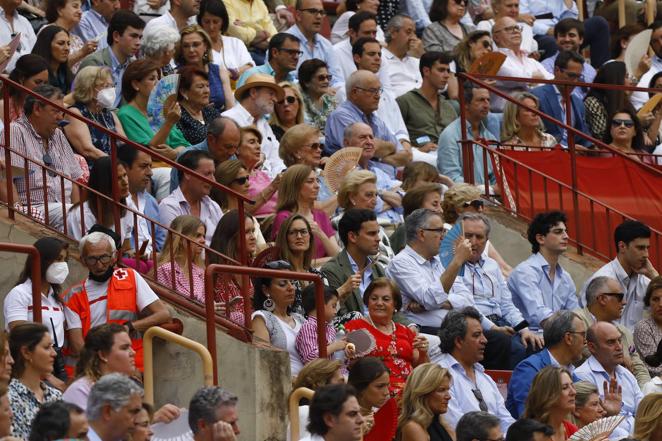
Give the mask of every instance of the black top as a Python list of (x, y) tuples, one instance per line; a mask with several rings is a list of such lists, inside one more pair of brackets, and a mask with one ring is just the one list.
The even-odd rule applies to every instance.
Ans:
[(211, 105), (210, 105), (202, 109), (204, 123), (192, 117), (188, 111), (182, 106), (181, 109), (181, 116), (179, 121), (177, 124), (187, 141), (189, 141), (191, 145), (196, 145), (206, 140), (207, 134), (207, 126), (211, 121), (220, 116), (220, 113)]
[(439, 420), (439, 416), (435, 416), (431, 424), (427, 430), (430, 437), (430, 441), (452, 441), (452, 439), (446, 430), (442, 425)]

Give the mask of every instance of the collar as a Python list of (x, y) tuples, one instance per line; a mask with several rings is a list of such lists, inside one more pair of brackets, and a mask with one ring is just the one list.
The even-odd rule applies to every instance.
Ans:
[[(23, 113), (14, 121), (21, 125), (30, 132), (31, 136), (40, 141), (43, 141), (43, 137), (36, 132), (36, 130), (26, 115)], [(56, 128), (48, 139), (49, 141), (53, 140), (55, 133), (58, 129)], [(39, 145), (41, 145), (43, 151), (43, 142)]]
[[(306, 45), (308, 44), (308, 40), (301, 30), (298, 26), (297, 23), (290, 28), (285, 32), (295, 35), (301, 42), (301, 43)], [(313, 44), (316, 46), (319, 42), (319, 33), (316, 33), (313, 38)]]
[(98, 20), (106, 24), (108, 24), (108, 23), (104, 17), (98, 12), (92, 8), (87, 11), (92, 15)]
[[(0, 7), (0, 16), (5, 17), (7, 17), (4, 9)], [(19, 16), (18, 11), (18, 9), (15, 9), (13, 15), (12, 13), (12, 18), (16, 18)]]
[[(358, 265), (353, 258), (349, 252), (345, 249), (351, 268), (354, 273), (358, 272)], [(372, 258), (369, 256), (367, 256), (367, 264), (366, 269), (373, 262)]]
[(252, 115), (248, 111), (240, 102), (236, 102), (233, 108), (228, 110), (227, 112), (232, 114), (232, 115), (237, 117), (237, 120), (241, 118), (244, 125), (249, 125), (253, 124), (254, 119)]
[(610, 263), (615, 274), (618, 279), (620, 283), (626, 282), (623, 284), (627, 285), (627, 282), (632, 278), (636, 279), (638, 276), (637, 272), (632, 274), (634, 275), (629, 276), (618, 259), (619, 258), (614, 258)]
[(124, 64), (121, 64), (115, 55), (113, 50), (111, 46), (107, 47), (109, 54), (111, 62), (112, 69), (113, 71), (117, 71), (126, 67), (129, 63), (131, 59), (131, 57), (127, 58), (127, 59)]
[(512, 50), (508, 48), (504, 47), (497, 47), (497, 51), (502, 53), (506, 55), (507, 56), (511, 56), (520, 59), (526, 58), (528, 53), (524, 52), (526, 51), (520, 50), (519, 54)]
[(440, 260), (438, 255), (436, 255), (432, 258), (428, 260), (423, 257), (410, 246), (406, 245), (403, 251), (413, 257), (417, 264), (422, 265), (428, 263), (433, 264), (436, 262), (441, 264)]
[[(532, 258), (533, 262), (542, 268), (548, 268), (551, 266), (540, 252), (535, 253), (537, 254), (532, 255)], [(556, 270), (557, 274), (563, 273), (563, 269), (559, 263), (557, 262), (556, 266)]]
[(372, 115), (368, 115), (365, 113), (360, 109), (353, 103), (348, 99), (341, 105), (347, 106), (348, 108), (356, 113), (370, 122), (371, 118)]
[[(609, 375), (599, 361), (592, 355), (587, 360), (588, 365), (591, 371), (598, 373), (602, 373), (609, 377)], [(619, 373), (622, 368), (620, 365), (617, 365), (613, 373), (618, 377)]]
[[(465, 370), (461, 363), (450, 353), (443, 353), (441, 356), (442, 360), (442, 364), (448, 366), (448, 368), (458, 369), (462, 371), (462, 372), (466, 374)], [(473, 366), (475, 370), (482, 373), (486, 369), (479, 363), (474, 363)]]
[(571, 364), (567, 365), (561, 365), (554, 357), (550, 351), (546, 348), (545, 349), (545, 350), (549, 356), (551, 365), (558, 367), (562, 367), (566, 369), (571, 373), (573, 373), (575, 369), (575, 366)]

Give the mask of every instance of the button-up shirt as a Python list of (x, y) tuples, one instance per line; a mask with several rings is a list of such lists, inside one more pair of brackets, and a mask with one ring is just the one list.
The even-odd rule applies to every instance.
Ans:
[(419, 59), (408, 55), (400, 59), (386, 48), (382, 48), (382, 69), (386, 71), (390, 85), (389, 89), (396, 98), (415, 88), (420, 88), (422, 83), (422, 79), (419, 68)]
[[(590, 63), (584, 61), (581, 82), (592, 83), (595, 77), (597, 72)], [(553, 74), (554, 70), (555, 61), (558, 56), (559, 52), (555, 53), (557, 54), (545, 59), (541, 63), (542, 65), (548, 72)], [(577, 96), (583, 100), (586, 96), (587, 90), (580, 87), (575, 87), (571, 93)]]
[(587, 280), (581, 291), (580, 297), (582, 305), (586, 305), (586, 289), (589, 283), (595, 278), (601, 276), (611, 277), (619, 282), (624, 293), (626, 302), (621, 317), (617, 322), (621, 324), (632, 331), (637, 323), (643, 318), (644, 312), (644, 299), (646, 291), (651, 280), (644, 275), (633, 272), (633, 275), (628, 275), (617, 258), (616, 258), (599, 269)]
[(130, 62), (135, 58), (131, 57), (127, 58), (124, 63), (120, 63), (120, 62), (115, 55), (111, 47), (108, 49), (111, 62), (111, 66), (110, 66), (116, 91), (116, 99), (114, 104), (115, 108), (119, 107), (122, 97), (122, 78), (125, 71)]
[(0, 45), (4, 46), (9, 44), (16, 34), (20, 32), (21, 34), (19, 46), (7, 66), (6, 71), (11, 72), (14, 68), (17, 60), (23, 55), (31, 53), (33, 47), (36, 42), (36, 36), (31, 24), (28, 20), (16, 11), (14, 11), (11, 25), (5, 13), (4, 9), (0, 8)]
[[(182, 193), (181, 188), (177, 188), (175, 191), (161, 201), (159, 205), (159, 213), (162, 224), (169, 226), (174, 218), (181, 215), (191, 215), (191, 206)], [(207, 245), (209, 245), (218, 223), (223, 214), (219, 205), (208, 196), (204, 196), (200, 201), (200, 213), (199, 217), (206, 227), (206, 233), (205, 237)]]
[[(506, 55), (506, 58), (496, 75), (504, 77), (515, 77), (528, 78), (541, 77), (548, 80), (554, 79), (554, 75), (548, 72), (540, 62), (528, 56), (528, 53), (524, 52), (516, 53), (509, 48), (499, 47), (495, 50)], [(497, 85), (503, 92), (508, 93), (515, 91), (525, 91), (536, 84), (530, 85), (526, 83), (507, 81), (497, 81)], [(493, 94), (491, 96), (491, 110), (494, 112), (502, 112), (505, 104), (505, 99)]]
[[(373, 275), (372, 266), (372, 259), (368, 256), (368, 262), (362, 274), (362, 278), (359, 287), (360, 292), (363, 293), (368, 286), (372, 281), (372, 273)], [(355, 261), (349, 252), (347, 254), (353, 274), (355, 274), (360, 271), (358, 265)], [(368, 315), (367, 305), (363, 304), (363, 313)]]
[(470, 379), (462, 365), (450, 354), (442, 354), (438, 364), (449, 370), (453, 379), (450, 389), (451, 399), (448, 404), (448, 411), (444, 414), (444, 418), (454, 429), (461, 417), (468, 412), (475, 411), (480, 411), (479, 402), (472, 390), (479, 390), (487, 407), (489, 413), (499, 418), (501, 422), (501, 430), (505, 433), (513, 422), (515, 421), (506, 408), (503, 396), (492, 378), (486, 374), (483, 366), (477, 362), (473, 365), (476, 381), (475, 383)]
[(149, 218), (161, 222), (159, 213), (158, 204), (153, 196), (146, 191), (136, 194), (137, 204), (134, 203), (133, 194), (126, 198), (126, 205), (130, 208), (146, 216), (137, 216), (138, 222), (137, 233), (138, 231), (138, 244), (135, 243), (133, 235), (130, 238), (133, 249), (140, 249), (143, 242), (148, 241), (148, 244), (145, 250), (145, 255), (151, 257), (153, 247), (153, 243), (156, 243), (156, 250), (160, 251), (164, 243), (166, 234), (165, 230), (154, 223), (154, 229), (155, 236), (152, 238), (152, 230), (151, 226), (153, 223), (146, 220)]
[(549, 275), (550, 265), (540, 253), (530, 255), (528, 259), (518, 265), (512, 272), (508, 280), (508, 286), (512, 294), (513, 303), (521, 312), (532, 328), (540, 327), (540, 322), (548, 318), (555, 312), (561, 310), (573, 310), (579, 307), (575, 285), (570, 275), (557, 263), (553, 282)]
[(106, 20), (100, 13), (93, 9), (84, 12), (80, 21), (72, 30), (73, 34), (79, 37), (85, 42), (99, 39), (99, 43), (106, 39), (107, 31), (109, 24)]
[[(624, 415), (626, 419), (618, 426), (632, 434), (634, 427), (634, 418), (639, 403), (643, 397), (643, 395), (633, 374), (623, 366), (617, 365), (614, 372), (617, 383), (622, 389), (622, 405), (620, 415)], [(601, 399), (604, 399), (604, 381), (610, 382), (610, 376), (598, 360), (592, 355), (580, 366), (575, 371), (575, 375), (582, 380), (587, 381), (593, 384), (597, 387)]]
[[(358, 169), (367, 170), (375, 174), (377, 190), (394, 191), (398, 191), (402, 183), (398, 180), (393, 178), (383, 170), (373, 161), (369, 161), (367, 169), (358, 165)], [(378, 218), (383, 218), (392, 224), (398, 224), (403, 221), (402, 214), (402, 208), (390, 208), (386, 211), (384, 208), (385, 201), (378, 195), (376, 205), (374, 210)]]
[(400, 109), (400, 113), (408, 131), (412, 145), (417, 146), (422, 146), (430, 142), (437, 143), (440, 133), (453, 121), (458, 117), (457, 113), (450, 102), (439, 93), (437, 99), (437, 109), (433, 108), (428, 100), (424, 97), (419, 89), (414, 89), (397, 98), (397, 103)]
[(554, 27), (560, 20), (567, 18), (578, 19), (578, 10), (575, 2), (573, 0), (571, 9), (567, 7), (564, 0), (522, 0), (520, 3), (520, 14), (529, 14), (535, 16), (551, 13), (553, 18), (535, 19), (533, 26), (533, 31), (535, 35), (546, 35), (549, 29)]
[(331, 87), (336, 89), (344, 85), (342, 71), (336, 57), (332, 43), (320, 34), (315, 34), (312, 47), (296, 23), (285, 32), (293, 35), (299, 39), (301, 45), (300, 49), (303, 53), (299, 58), (297, 67), (297, 71), (303, 62), (312, 59), (319, 59), (323, 61), (327, 64), (328, 71), (332, 76)]
[[(148, 34), (155, 27), (162, 26), (166, 26), (178, 31), (179, 31), (175, 18), (167, 11), (161, 16), (153, 19), (147, 22), (143, 33)], [(196, 20), (195, 16), (193, 16), (188, 18), (187, 25), (192, 25), (196, 24)]]
[[(257, 32), (263, 30), (269, 33), (271, 38), (278, 32), (269, 14), (269, 10), (263, 0), (223, 0), (229, 17), (228, 35), (241, 39), (248, 47), (256, 36)], [(244, 24), (240, 26), (234, 25), (235, 21), (239, 21)]]
[[(459, 117), (444, 129), (440, 136), (438, 141), (437, 160), (437, 167), (440, 172), (450, 178), (457, 183), (465, 182), (465, 178), (463, 174), (463, 166), (461, 141), (462, 137), (461, 122)], [(485, 179), (483, 161), (483, 148), (472, 143), (474, 162), (474, 176), (476, 184), (485, 184)], [(488, 130), (485, 124), (481, 121), (479, 131), (479, 137), (488, 140), (496, 140), (498, 138)], [(491, 161), (488, 160), (487, 166), (488, 172), (488, 178), (490, 183), (496, 182), (493, 172)], [(467, 139), (472, 140), (473, 139), (471, 124), (467, 119), (466, 123), (467, 129)]]
[[(259, 66), (253, 67), (245, 71), (240, 77), (237, 82), (236, 87), (237, 88), (241, 87), (251, 75), (258, 73), (266, 74), (270, 76), (275, 77), (275, 71), (272, 67), (269, 62), (265, 62), (264, 64)], [(297, 81), (295, 76), (293, 72), (288, 72), (284, 81), (293, 83)]]
[(8, 388), (8, 394), (10, 406), (13, 411), (12, 435), (18, 438), (24, 439), (28, 439), (34, 418), (43, 404), (59, 400), (63, 396), (60, 391), (41, 381), (40, 386), (43, 392), (43, 400), (40, 402), (32, 391), (17, 378), (13, 378), (10, 382)]

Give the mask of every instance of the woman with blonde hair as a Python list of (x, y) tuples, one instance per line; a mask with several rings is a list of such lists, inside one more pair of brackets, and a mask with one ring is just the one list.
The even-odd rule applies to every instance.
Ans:
[(639, 441), (662, 441), (662, 393), (647, 394), (640, 402), (635, 417), (634, 433), (631, 436)]
[[(513, 102), (507, 101), (504, 108), (501, 136), (502, 143), (508, 145), (516, 145), (515, 150), (524, 150), (523, 146), (530, 147), (551, 147), (557, 144), (556, 139), (551, 135), (544, 132), (544, 125), (540, 117), (533, 112), (520, 106)], [(522, 91), (514, 93), (513, 97), (520, 103), (539, 110), (539, 101), (537, 97), (531, 93)]]
[(449, 402), (451, 398), (450, 391), (451, 375), (448, 370), (435, 363), (425, 363), (416, 367), (407, 379), (401, 398), (401, 410), (398, 420), (398, 430), (396, 438), (399, 441), (451, 441), (455, 439), (454, 432), (441, 417), (447, 411)]
[(187, 215), (181, 215), (173, 219), (168, 232), (164, 245), (157, 261), (157, 281), (183, 296), (205, 303), (204, 285), (204, 263), (202, 251), (205, 243), (206, 226), (198, 217)]
[(283, 88), (284, 94), (283, 100), (276, 103), (269, 119), (271, 127), (278, 141), (281, 141), (284, 134), (291, 128), (304, 122), (303, 100), (299, 88), (290, 82), (284, 81), (277, 84)]

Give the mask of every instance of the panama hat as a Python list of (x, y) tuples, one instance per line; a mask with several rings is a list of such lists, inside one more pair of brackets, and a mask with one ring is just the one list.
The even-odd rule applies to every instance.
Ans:
[(283, 88), (277, 85), (273, 76), (260, 73), (255, 73), (247, 78), (245, 83), (235, 91), (235, 99), (240, 100), (244, 92), (252, 88), (261, 87), (267, 87), (272, 89), (276, 94), (278, 102), (284, 100), (284, 92)]

